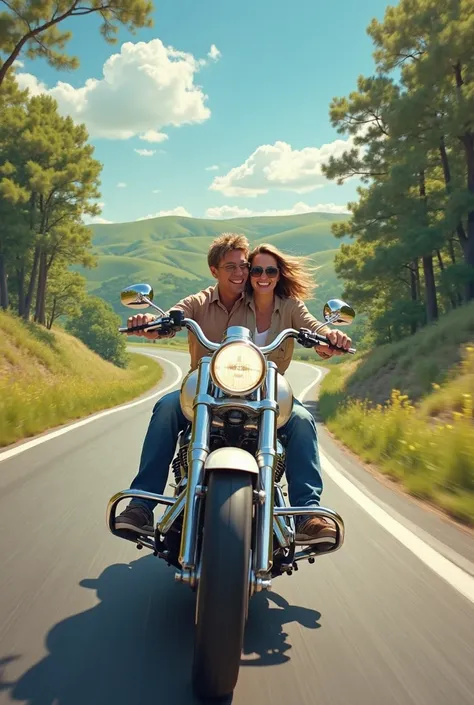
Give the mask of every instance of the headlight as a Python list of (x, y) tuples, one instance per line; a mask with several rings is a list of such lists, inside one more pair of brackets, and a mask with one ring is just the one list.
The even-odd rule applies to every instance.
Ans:
[(214, 356), (211, 365), (211, 375), (214, 383), (226, 393), (238, 395), (245, 395), (250, 393), (260, 386), (264, 379), (266, 370), (265, 358), (259, 350), (246, 343), (236, 342), (224, 345)]

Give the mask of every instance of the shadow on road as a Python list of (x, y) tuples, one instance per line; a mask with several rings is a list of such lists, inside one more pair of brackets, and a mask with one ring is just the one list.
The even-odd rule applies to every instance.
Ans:
[[(288, 634), (283, 630), (283, 626), (292, 622), (296, 622), (302, 626), (311, 629), (316, 629), (320, 627), (319, 621), (321, 614), (315, 610), (291, 605), (280, 595), (274, 591), (258, 593), (251, 600), (244, 644), (244, 657), (241, 665), (248, 666), (264, 666), (275, 665), (284, 663), (291, 659), (287, 653), (293, 647), (287, 640)], [(275, 604), (279, 609), (272, 608), (271, 603)], [(252, 654), (252, 658), (246, 657)], [(298, 579), (293, 576), (292, 580)]]
[[(199, 702), (192, 694), (190, 679), (193, 639), (195, 595), (188, 589), (175, 583), (173, 571), (151, 555), (125, 564), (115, 564), (105, 569), (98, 579), (82, 579), (80, 586), (97, 591), (99, 605), (59, 622), (47, 633), (46, 646), (49, 654), (13, 683), (5, 676), (0, 684), (0, 691), (9, 690), (11, 701), (23, 701), (29, 705), (147, 705), (153, 702), (180, 705), (192, 705)], [(294, 620), (309, 628), (317, 628), (320, 614), (314, 611), (289, 605), (284, 598), (273, 592), (267, 595), (259, 594), (252, 599), (242, 665), (267, 665), (286, 662), (289, 658), (286, 653), (291, 647), (286, 640), (283, 625)], [(16, 655), (0, 660), (0, 666), (8, 667), (9, 662), (20, 658)], [(279, 609), (270, 609), (270, 602), (275, 603)], [(252, 654), (254, 658), (247, 661), (247, 654)]]

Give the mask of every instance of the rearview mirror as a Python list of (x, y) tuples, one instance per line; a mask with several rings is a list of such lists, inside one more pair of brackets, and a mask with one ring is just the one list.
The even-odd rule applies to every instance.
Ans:
[(334, 323), (338, 325), (350, 325), (355, 317), (355, 311), (350, 305), (339, 299), (330, 299), (325, 305), (323, 309), (323, 316), (327, 323)]
[(121, 302), (123, 305), (133, 309), (143, 309), (149, 307), (154, 295), (153, 288), (148, 284), (142, 283), (130, 286), (124, 289), (121, 293)]

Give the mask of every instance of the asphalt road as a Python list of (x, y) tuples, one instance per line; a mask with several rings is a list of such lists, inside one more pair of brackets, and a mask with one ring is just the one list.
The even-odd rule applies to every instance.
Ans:
[[(128, 486), (136, 470), (143, 437), (155, 398), (102, 417), (11, 457), (0, 457), (0, 703), (40, 705), (191, 705), (195, 702), (189, 684), (193, 632), (194, 594), (186, 587), (175, 583), (173, 569), (128, 542), (113, 537), (105, 527), (105, 506), (112, 493)], [(323, 503), (336, 509), (345, 518), (347, 535), (344, 547), (332, 556), (321, 556), (313, 566), (304, 563), (296, 574), (275, 579), (272, 592), (259, 594), (252, 599), (241, 672), (232, 705), (382, 705), (473, 705), (474, 697), (474, 538), (377, 481), (336, 445), (320, 427), (325, 485)], [(314, 368), (293, 362), (288, 375), (297, 396), (315, 379)], [(167, 359), (162, 387), (172, 385), (178, 377), (177, 367), (187, 370), (187, 355), (160, 351)], [(314, 387), (306, 392), (310, 401)]]

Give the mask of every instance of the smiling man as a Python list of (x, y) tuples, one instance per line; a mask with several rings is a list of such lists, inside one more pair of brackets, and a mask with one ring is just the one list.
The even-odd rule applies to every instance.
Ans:
[[(249, 273), (248, 256), (250, 249), (246, 236), (232, 233), (224, 233), (213, 241), (208, 252), (208, 266), (217, 283), (180, 301), (171, 308), (182, 310), (185, 316), (194, 320), (200, 325), (207, 338), (214, 342), (220, 342), (226, 329), (231, 326), (245, 326), (247, 313), (245, 302), (245, 288)], [(186, 428), (187, 422), (182, 412), (180, 402), (180, 391), (176, 390), (163, 396), (155, 405), (143, 445), (138, 472), (130, 487), (161, 494), (165, 488), (179, 433)], [(131, 501), (127, 508), (116, 518), (115, 529), (153, 535), (153, 510), (157, 502), (136, 499)], [(188, 333), (188, 342), (191, 361), (190, 370), (196, 369), (200, 358), (208, 353), (193, 334)], [(128, 318), (128, 328), (153, 322), (158, 317), (150, 314), (137, 314)], [(132, 334), (151, 339), (174, 336), (174, 334), (164, 336), (154, 331), (140, 331)]]
[[(247, 326), (248, 308), (245, 302), (245, 289), (249, 274), (249, 244), (245, 236), (226, 232), (212, 243), (208, 253), (208, 265), (218, 284), (185, 298), (173, 307), (181, 309), (187, 318), (195, 320), (201, 327), (207, 338), (214, 342), (221, 342), (226, 329), (231, 326)], [(143, 446), (138, 473), (131, 484), (131, 488), (162, 494), (165, 488), (179, 433), (186, 428), (187, 422), (181, 410), (179, 389), (163, 396), (155, 405)], [(289, 422), (280, 430), (286, 437), (286, 473), (289, 489), (293, 486), (296, 505), (319, 506), (323, 485), (321, 475), (315, 422), (309, 411), (302, 405), (295, 404)], [(153, 535), (153, 511), (157, 502), (135, 498), (116, 519), (115, 529)], [(336, 529), (323, 519), (315, 517), (299, 523), (296, 528), (296, 541), (307, 543), (335, 543)], [(209, 353), (190, 332), (188, 338), (192, 370), (197, 368), (200, 358)], [(128, 328), (154, 321), (156, 316), (148, 314), (138, 314), (128, 318)], [(325, 333), (333, 345), (337, 345), (339, 331), (329, 329)], [(143, 337), (151, 339), (161, 337), (156, 331), (140, 332)], [(345, 344), (351, 341), (343, 334)]]

